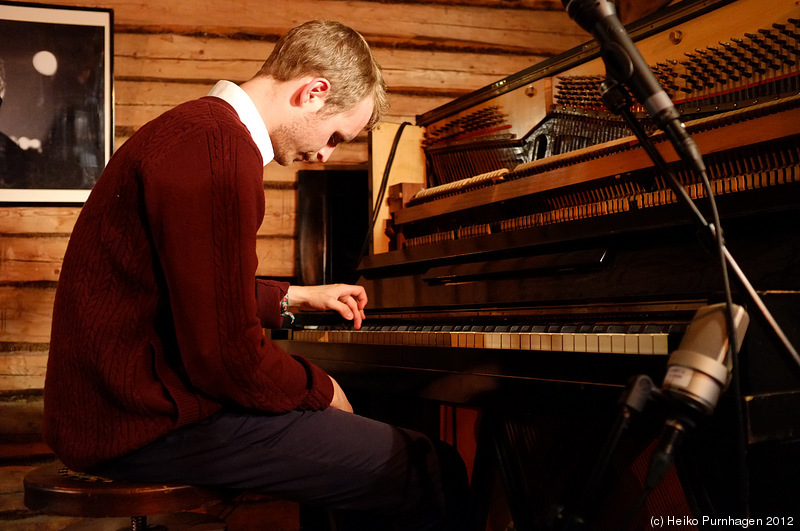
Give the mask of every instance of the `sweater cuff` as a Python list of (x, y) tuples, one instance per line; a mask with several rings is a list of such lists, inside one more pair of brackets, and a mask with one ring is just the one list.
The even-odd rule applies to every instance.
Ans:
[(277, 329), (282, 327), (283, 319), (280, 312), (280, 302), (288, 290), (290, 283), (264, 279), (256, 279), (256, 291), (257, 315), (263, 328), (272, 329)]
[(309, 384), (308, 393), (306, 397), (297, 409), (312, 410), (321, 410), (327, 408), (330, 404), (333, 398), (334, 391), (332, 382), (328, 374), (320, 368), (307, 360), (303, 356), (294, 355), (293, 357), (305, 367), (307, 374)]

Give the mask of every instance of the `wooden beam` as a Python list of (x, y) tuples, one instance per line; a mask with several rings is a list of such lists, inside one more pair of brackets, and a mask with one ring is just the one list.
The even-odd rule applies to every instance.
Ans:
[[(212, 83), (220, 78), (238, 82), (246, 80), (255, 74), (272, 49), (272, 44), (259, 41), (238, 40), (214, 37), (187, 36), (170, 34), (147, 34), (122, 32), (115, 35), (115, 60), (114, 71), (116, 80), (155, 80)], [(472, 91), (544, 60), (547, 56), (530, 54), (520, 55), (464, 53), (440, 51), (434, 45), (430, 49), (418, 50), (387, 48), (376, 48), (374, 52), (377, 60), (382, 66), (387, 84), (393, 92), (413, 89), (422, 93), (425, 89), (456, 91)]]
[(60, 274), (65, 250), (69, 239), (69, 235), (47, 235), (43, 236), (0, 236), (0, 281), (5, 283), (12, 282), (35, 282), (42, 281), (57, 282)]
[(296, 241), (294, 237), (258, 237), (256, 250), (259, 262), (256, 275), (270, 278), (279, 277), (287, 278), (295, 275), (295, 243)]
[(49, 343), (52, 313), (55, 291), (52, 287), (43, 288), (26, 286), (0, 286), (0, 342), (39, 343)]
[[(212, 85), (153, 81), (117, 81), (115, 85), (116, 96), (115, 119), (117, 134), (116, 147), (119, 147), (124, 140), (144, 124), (181, 103), (204, 96), (210, 89)], [(409, 121), (413, 123), (418, 115), (451, 101), (453, 96), (430, 95), (394, 94), (390, 92), (389, 97), (390, 108), (385, 121), (396, 122)]]
[(22, 207), (4, 206), (0, 211), (0, 234), (50, 233), (59, 234), (70, 234), (80, 211), (81, 207), (62, 207), (28, 206)]
[[(0, 392), (36, 389), (43, 389), (48, 355), (47, 350), (33, 349), (22, 349), (10, 351), (0, 351)], [(11, 432), (11, 425), (9, 425), (9, 416), (3, 416), (3, 429), (6, 433)], [(0, 400), (0, 409), (5, 405)]]
[(190, 0), (174, 0), (170, 2), (140, 2), (133, 0), (105, 0), (101, 2), (78, 0), (63, 0), (63, 5), (113, 8), (115, 26), (127, 29), (140, 28), (155, 32), (193, 33), (200, 32), (222, 35), (256, 35), (268, 38), (278, 36), (300, 23), (323, 14), (326, 19), (338, 20), (355, 28), (370, 41), (381, 38), (389, 38), (394, 41), (391, 45), (411, 46), (418, 44), (444, 43), (455, 48), (480, 50), (501, 49), (548, 55), (559, 53), (588, 40), (586, 33), (571, 20), (563, 10), (544, 10), (524, 8), (486, 7), (479, 5), (454, 5), (421, 2), (396, 4), (365, 1), (303, 0), (284, 2), (277, 8), (260, 0), (240, 0), (234, 9), (229, 9), (215, 2)]

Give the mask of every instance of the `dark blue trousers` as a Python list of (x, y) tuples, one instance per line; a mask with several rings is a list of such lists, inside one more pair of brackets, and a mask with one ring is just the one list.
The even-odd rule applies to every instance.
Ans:
[(184, 427), (143, 448), (91, 472), (116, 479), (149, 482), (170, 482), (241, 489), (276, 495), (302, 503), (346, 511), (347, 520), (372, 524), (356, 524), (350, 529), (422, 531), (459, 530), (464, 525), (456, 522), (467, 513), (468, 487), (463, 463), (455, 451), (418, 433), (352, 414), (329, 408), (322, 411), (294, 411), (284, 414), (271, 415), (242, 411), (223, 411), (202, 422)]

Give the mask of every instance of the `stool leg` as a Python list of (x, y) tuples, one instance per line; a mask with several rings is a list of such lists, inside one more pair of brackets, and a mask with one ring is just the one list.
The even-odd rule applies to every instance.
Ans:
[(145, 531), (148, 529), (147, 516), (136, 516), (131, 518), (131, 531)]

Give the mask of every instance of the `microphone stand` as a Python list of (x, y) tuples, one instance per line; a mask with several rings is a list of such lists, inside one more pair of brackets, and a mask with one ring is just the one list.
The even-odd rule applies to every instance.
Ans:
[(604, 446), (575, 508), (569, 512), (561, 505), (554, 507), (548, 517), (548, 528), (566, 531), (587, 529), (586, 515), (591, 509), (602, 479), (621, 439), (627, 429), (634, 414), (642, 413), (647, 403), (653, 395), (659, 392), (648, 375), (637, 375), (632, 377), (618, 401), (620, 408), (614, 425), (605, 442)]
[[(689, 211), (702, 230), (701, 236), (704, 243), (716, 245), (723, 268), (724, 283), (728, 282), (727, 273), (729, 269), (752, 304), (760, 313), (778, 340), (799, 366), (800, 356), (724, 244), (720, 228), (709, 223), (673, 173), (639, 121), (632, 112), (630, 95), (620, 83), (607, 70), (606, 81), (602, 85), (602, 99), (609, 110), (623, 118), (660, 173), (665, 177), (671, 189)], [(649, 399), (664, 397), (647, 375), (637, 375), (632, 378), (619, 399), (621, 409), (575, 509), (569, 512), (561, 505), (555, 506), (549, 516), (548, 524), (551, 529), (576, 530), (589, 528), (585, 518), (599, 489), (601, 480), (634, 412), (641, 413)], [(659, 462), (649, 471), (644, 492), (628, 516), (633, 517), (632, 511), (639, 507), (649, 493), (660, 481), (671, 463)], [(740, 396), (737, 364), (736, 340), (732, 314), (729, 310), (726, 314), (731, 347), (732, 367), (732, 381), (736, 397)], [(701, 158), (688, 156), (685, 149), (676, 149), (680, 157), (697, 172), (706, 173)], [(736, 400), (736, 410), (740, 430), (738, 442), (742, 456), (745, 448), (743, 429), (744, 424), (741, 400)], [(680, 429), (664, 444), (678, 445)], [(689, 426), (694, 424), (690, 416), (680, 415), (681, 421)], [(740, 476), (746, 478), (745, 463), (741, 463)], [(743, 492), (741, 501), (746, 502), (747, 497)], [(628, 522), (627, 518), (621, 525), (622, 530)], [(732, 305), (728, 291), (728, 308)], [(710, 197), (713, 190), (707, 189)]]

